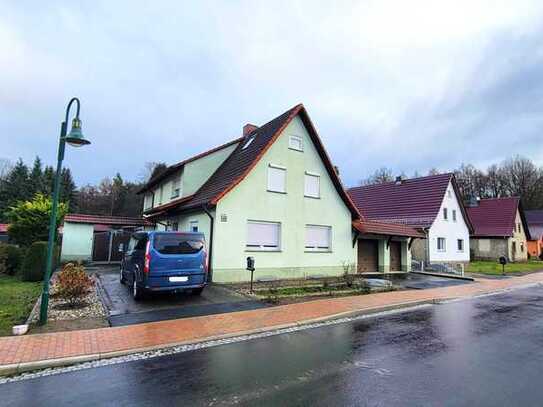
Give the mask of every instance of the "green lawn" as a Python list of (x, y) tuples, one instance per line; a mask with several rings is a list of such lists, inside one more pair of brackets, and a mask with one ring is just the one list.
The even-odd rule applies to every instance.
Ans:
[(41, 283), (22, 282), (18, 277), (0, 275), (0, 336), (10, 335), (12, 326), (17, 324), (24, 323), (41, 291)]
[[(494, 275), (502, 275), (502, 265), (497, 262), (487, 261), (472, 261), (467, 268), (466, 272)], [(543, 261), (530, 260), (526, 262), (518, 262), (506, 264), (505, 269), (506, 274), (509, 273), (531, 272), (536, 271), (543, 270)]]

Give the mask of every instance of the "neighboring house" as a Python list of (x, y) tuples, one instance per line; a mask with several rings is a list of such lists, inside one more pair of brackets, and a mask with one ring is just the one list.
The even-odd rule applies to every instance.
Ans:
[(0, 243), (7, 243), (9, 239), (8, 232), (7, 234), (8, 224), (0, 224)]
[(122, 253), (120, 249), (125, 248), (131, 233), (135, 230), (143, 228), (145, 226), (149, 227), (153, 225), (141, 218), (132, 218), (97, 215), (75, 214), (67, 214), (64, 218), (63, 225), (61, 229), (62, 238), (61, 253), (61, 262), (74, 261), (102, 261), (107, 262), (120, 260)]
[(528, 246), (528, 252), (529, 256), (534, 257), (542, 257), (543, 253), (543, 210), (531, 210), (529, 211), (525, 211), (525, 215), (531, 240), (528, 240), (527, 244)]
[[(304, 107), (300, 104), (260, 127), (248, 124), (243, 129), (243, 137), (169, 167), (163, 174), (151, 180), (140, 192), (145, 194), (144, 216), (156, 223), (158, 229), (204, 232), (207, 242), (213, 281), (220, 282), (248, 281), (250, 274), (246, 269), (246, 257), (251, 256), (256, 260), (256, 279), (299, 278), (311, 276), (335, 276), (343, 274), (345, 265), (357, 265), (358, 238), (368, 236), (358, 229), (359, 213), (344, 190), (340, 180)], [(405, 263), (408, 268), (408, 236), (399, 236), (403, 241)], [(375, 230), (389, 244), (392, 238), (383, 231)], [(384, 263), (390, 263), (388, 256), (390, 244), (383, 250)], [(407, 233), (417, 233), (407, 228)]]
[(507, 198), (472, 199), (466, 208), (474, 230), (471, 237), (472, 258), (480, 260), (496, 260), (503, 255), (510, 261), (522, 261), (527, 260), (527, 240), (531, 239), (519, 197), (509, 197)]
[(392, 182), (349, 188), (348, 193), (364, 218), (373, 221), (401, 224), (415, 229), (424, 234), (425, 239), (418, 239), (413, 242), (412, 249), (412, 256), (417, 260), (433, 263), (467, 263), (470, 259), (470, 246), (469, 239), (471, 226), (465, 211), (453, 173), (442, 174), (410, 179), (399, 178)]

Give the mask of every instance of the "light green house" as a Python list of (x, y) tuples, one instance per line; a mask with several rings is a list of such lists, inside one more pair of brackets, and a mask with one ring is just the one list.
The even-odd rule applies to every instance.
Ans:
[(248, 280), (250, 275), (245, 269), (247, 256), (254, 257), (256, 265), (255, 279), (279, 279), (342, 275), (345, 265), (352, 265), (356, 271), (359, 258), (358, 241), (371, 235), (383, 242), (382, 262), (386, 264), (391, 238), (401, 241), (407, 269), (410, 236), (403, 227), (396, 237), (390, 233), (395, 231), (393, 224), (384, 233), (377, 227), (365, 232), (360, 225), (360, 214), (346, 193), (337, 174), (303, 105), (298, 105), (260, 127), (246, 124), (242, 137), (212, 150), (170, 167), (163, 173), (149, 182), (139, 193), (144, 193), (144, 216), (157, 223), (157, 229), (168, 230), (201, 231), (206, 237), (214, 282), (235, 282)]

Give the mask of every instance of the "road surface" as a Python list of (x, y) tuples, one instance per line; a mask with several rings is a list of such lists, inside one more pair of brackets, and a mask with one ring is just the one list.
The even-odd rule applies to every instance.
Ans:
[(535, 287), (498, 295), (432, 306), (398, 314), (376, 317), (183, 353), (60, 374), (0, 385), (0, 404), (18, 406), (110, 405), (183, 406), (253, 405), (268, 406), (541, 406), (543, 402), (543, 287)]

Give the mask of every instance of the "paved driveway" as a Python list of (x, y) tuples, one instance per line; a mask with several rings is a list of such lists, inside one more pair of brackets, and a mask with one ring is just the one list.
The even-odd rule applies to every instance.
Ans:
[(197, 316), (225, 313), (266, 307), (267, 305), (259, 301), (254, 301), (221, 286), (211, 284), (205, 288), (201, 295), (194, 295), (189, 292), (183, 293), (154, 293), (144, 300), (139, 302), (134, 301), (129, 288), (119, 283), (119, 266), (103, 266), (89, 269), (95, 272), (100, 282), (100, 292), (109, 314), (109, 321), (112, 326), (117, 326)]

